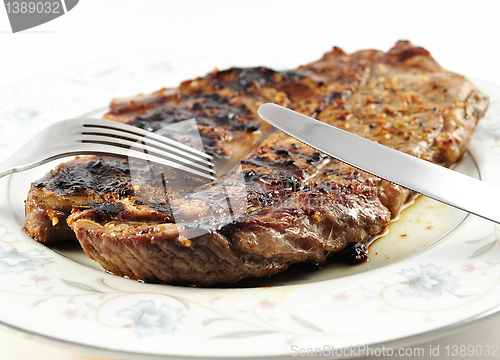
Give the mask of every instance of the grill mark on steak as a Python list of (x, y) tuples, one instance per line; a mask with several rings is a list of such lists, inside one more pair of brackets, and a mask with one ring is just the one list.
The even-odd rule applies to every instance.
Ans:
[(264, 67), (244, 68), (233, 67), (229, 69), (217, 72), (208, 76), (207, 79), (215, 89), (220, 88), (229, 87), (234, 90), (239, 91), (249, 91), (250, 88), (258, 88), (273, 82), (277, 73), (276, 71)]
[[(26, 207), (26, 230), (41, 242), (54, 241), (62, 232), (49, 223), (55, 217), (61, 224), (72, 207), (74, 211), (67, 221), (86, 253), (111, 273), (139, 280), (203, 286), (237, 282), (243, 278), (274, 275), (297, 263), (322, 264), (337, 254), (362, 262), (370, 238), (382, 232), (410, 195), (410, 191), (331, 159), (281, 133), (275, 132), (257, 116), (257, 107), (264, 102), (275, 102), (338, 127), (446, 167), (460, 159), (468, 145), (476, 122), (486, 111), (488, 99), (463, 77), (443, 70), (425, 50), (402, 40), (387, 53), (368, 49), (348, 55), (337, 47), (317, 61), (290, 71), (277, 72), (263, 67), (245, 69), (237, 68), (213, 72), (205, 77), (183, 82), (177, 89), (163, 89), (150, 95), (113, 100), (106, 118), (129, 123), (152, 131), (194, 117), (206, 152), (215, 155), (217, 172), (222, 174), (216, 182), (205, 185), (169, 168), (167, 179), (157, 175), (166, 170), (104, 158), (80, 158), (62, 165), (32, 185)], [(194, 146), (191, 138), (173, 131), (164, 135)], [(97, 162), (88, 168), (85, 163)]]
[(181, 108), (180, 104), (175, 107), (169, 107), (154, 109), (150, 112), (144, 115), (137, 116), (130, 124), (151, 131), (156, 131), (169, 125), (174, 124), (183, 120), (194, 118), (199, 125), (206, 126), (221, 126), (231, 131), (237, 130), (251, 132), (258, 131), (260, 124), (259, 120), (250, 120), (252, 115), (245, 105), (231, 105), (228, 98), (224, 98), (217, 94), (210, 94), (198, 96), (188, 96), (184, 105), (187, 108)]

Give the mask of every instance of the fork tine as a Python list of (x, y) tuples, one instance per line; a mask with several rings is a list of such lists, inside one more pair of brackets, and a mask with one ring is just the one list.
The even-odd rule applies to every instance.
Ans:
[(156, 152), (161, 153), (165, 151), (169, 151), (169, 157), (176, 157), (177, 159), (182, 161), (180, 157), (190, 159), (192, 163), (195, 161), (206, 166), (213, 166), (213, 163), (208, 159), (195, 154), (191, 151), (187, 151), (178, 147), (165, 144), (149, 137), (137, 135), (130, 133), (110, 128), (97, 128), (85, 126), (85, 130), (81, 133), (84, 139), (92, 139), (98, 142), (100, 137), (100, 141), (105, 141), (111, 139), (111, 141), (118, 143), (123, 143), (129, 146), (133, 143), (136, 146), (141, 143), (146, 145), (152, 149), (156, 149)]
[(86, 131), (81, 131), (86, 143), (88, 141), (95, 143), (107, 144), (110, 139), (112, 144), (128, 148), (135, 148), (140, 147), (140, 152), (149, 154), (149, 156), (158, 156), (162, 157), (170, 162), (171, 166), (189, 166), (185, 170), (194, 168), (209, 173), (209, 178), (213, 179), (216, 175), (213, 169), (214, 165), (212, 156), (184, 144), (160, 135), (130, 125), (103, 119), (81, 119), (81, 124)]
[(88, 133), (83, 133), (81, 139), (77, 140), (84, 144), (94, 144), (107, 145), (111, 147), (119, 147), (145, 154), (165, 159), (170, 161), (174, 164), (192, 167), (192, 168), (208, 172), (214, 175), (214, 170), (209, 167), (213, 164), (205, 159), (201, 164), (197, 158), (193, 159), (189, 159), (192, 155), (185, 153), (180, 153), (184, 156), (180, 156), (169, 152), (170, 149), (164, 148), (163, 149), (149, 145), (147, 139), (141, 138), (137, 141), (127, 139), (124, 137), (116, 137), (112, 134), (106, 134), (102, 133), (98, 134)]
[(104, 129), (114, 131), (119, 136), (127, 135), (128, 137), (132, 136), (134, 139), (138, 140), (145, 138), (153, 142), (158, 143), (159, 146), (163, 147), (166, 145), (176, 149), (183, 150), (195, 156), (197, 156), (203, 159), (213, 160), (212, 156), (179, 142), (146, 130), (129, 125), (109, 120), (97, 119), (88, 119), (87, 123), (82, 124), (84, 128)]
[(108, 142), (84, 142), (74, 145), (74, 148), (67, 153), (84, 155), (85, 154), (98, 154), (114, 156), (119, 156), (141, 160), (147, 160), (151, 162), (171, 167), (188, 172), (195, 175), (212, 180), (216, 180), (215, 171), (207, 167), (197, 169), (171, 160), (166, 156), (157, 156), (156, 153), (152, 153), (144, 152), (142, 147), (135, 147), (130, 148), (121, 146)]

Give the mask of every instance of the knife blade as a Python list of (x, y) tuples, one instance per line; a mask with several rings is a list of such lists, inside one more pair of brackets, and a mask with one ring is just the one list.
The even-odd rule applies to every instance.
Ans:
[(261, 118), (285, 133), (313, 148), (354, 167), (438, 201), (500, 224), (500, 188), (452, 170), (421, 159), (335, 127), (275, 104), (268, 103), (260, 106), (258, 112)]

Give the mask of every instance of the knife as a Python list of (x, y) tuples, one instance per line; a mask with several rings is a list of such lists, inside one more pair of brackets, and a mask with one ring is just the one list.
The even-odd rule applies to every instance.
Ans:
[(495, 222), (500, 224), (500, 188), (457, 172), (353, 134), (309, 117), (275, 104), (268, 103), (260, 106), (257, 112), (264, 120), (285, 133), (313, 148), (356, 168), (451, 206)]

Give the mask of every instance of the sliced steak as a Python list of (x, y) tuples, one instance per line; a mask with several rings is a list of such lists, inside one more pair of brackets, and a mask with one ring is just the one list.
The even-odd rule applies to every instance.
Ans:
[(202, 286), (235, 282), (244, 278), (271, 275), (284, 270), (293, 263), (302, 262), (323, 263), (332, 255), (355, 243), (366, 244), (370, 238), (384, 230), (391, 219), (391, 212), (381, 201), (379, 192), (386, 191), (386, 198), (398, 203), (395, 207), (400, 207), (407, 197), (409, 192), (321, 155), (313, 150), (279, 133), (272, 136), (259, 148), (258, 155), (251, 156), (242, 162), (240, 170), (220, 178), (216, 182), (186, 193), (170, 194), (153, 202), (121, 200), (101, 203), (90, 203), (76, 208), (68, 220), (87, 254), (98, 261), (105, 269), (128, 278), (169, 283), (187, 283)]
[[(260, 67), (248, 69), (234, 68), (209, 74), (205, 77), (184, 82), (177, 89), (163, 89), (153, 94), (114, 100), (106, 118), (129, 123), (152, 131), (173, 125), (174, 131), (166, 130), (165, 135), (195, 146), (192, 137), (180, 135), (175, 124), (194, 117), (205, 151), (215, 156), (220, 177), (216, 182), (203, 185), (195, 178), (188, 183), (184, 173), (108, 158), (80, 158), (62, 165), (32, 185), (26, 208), (26, 230), (36, 238), (45, 243), (71, 237), (71, 228), (87, 254), (110, 272), (133, 279), (210, 286), (222, 283), (232, 283), (245, 278), (272, 275), (300, 262), (322, 263), (340, 252), (346, 252), (355, 261), (362, 261), (369, 240), (384, 230), (410, 196), (409, 191), (333, 160), (281, 133), (275, 132), (257, 116), (256, 110), (262, 102), (275, 102), (359, 135), (447, 167), (460, 159), (468, 147), (475, 125), (487, 109), (488, 99), (464, 77), (444, 70), (424, 49), (401, 40), (387, 53), (370, 49), (347, 55), (337, 47), (317, 61), (294, 70), (279, 72)], [(70, 212), (69, 227), (58, 226)], [(105, 171), (92, 170), (92, 163), (98, 163)]]

